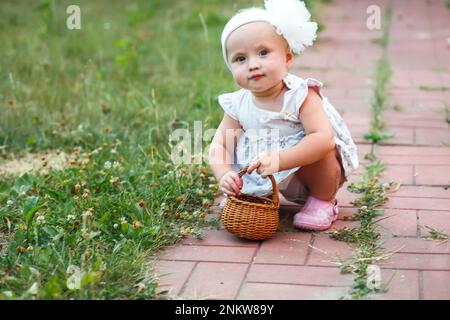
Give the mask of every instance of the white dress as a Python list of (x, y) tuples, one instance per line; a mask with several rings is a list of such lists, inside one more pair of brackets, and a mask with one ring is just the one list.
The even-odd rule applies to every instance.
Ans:
[[(223, 94), (218, 97), (219, 104), (228, 115), (239, 122), (243, 130), (236, 147), (233, 162), (233, 170), (238, 171), (248, 165), (261, 153), (267, 151), (277, 151), (290, 148), (296, 145), (307, 134), (299, 118), (299, 109), (308, 95), (308, 87), (314, 87), (323, 100), (323, 106), (332, 126), (336, 145), (340, 153), (346, 177), (359, 166), (357, 148), (345, 123), (340, 115), (327, 98), (320, 93), (320, 88), (324, 85), (319, 81), (312, 78), (304, 79), (289, 73), (283, 80), (288, 89), (284, 95), (283, 105), (280, 112), (265, 110), (257, 107), (253, 102), (251, 91), (243, 89), (230, 93)], [(272, 187), (270, 179), (262, 179), (255, 169), (251, 174), (244, 174), (243, 181), (242, 193), (251, 194), (259, 196), (266, 196), (272, 193)], [(300, 167), (278, 172), (273, 175), (278, 184), (287, 178), (290, 174), (294, 174)]]

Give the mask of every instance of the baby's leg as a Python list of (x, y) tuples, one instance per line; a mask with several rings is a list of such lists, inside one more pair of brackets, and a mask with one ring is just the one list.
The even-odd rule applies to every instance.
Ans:
[(345, 181), (345, 176), (340, 161), (340, 156), (336, 148), (328, 153), (323, 159), (299, 169), (296, 173), (302, 183), (309, 191), (311, 196), (324, 201), (332, 201), (339, 189)]

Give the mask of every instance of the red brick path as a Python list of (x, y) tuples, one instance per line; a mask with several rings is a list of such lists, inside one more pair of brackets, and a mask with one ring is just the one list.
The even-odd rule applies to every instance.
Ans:
[[(379, 222), (385, 243), (385, 252), (396, 251), (389, 259), (381, 262), (382, 282), (388, 285), (386, 293), (368, 296), (372, 299), (450, 299), (450, 241), (443, 242), (426, 240), (429, 235), (423, 227), (428, 226), (450, 234), (450, 137), (446, 109), (450, 107), (450, 10), (445, 7), (444, 0), (415, 1), (392, 1), (392, 17), (387, 57), (393, 70), (393, 75), (389, 87), (389, 102), (383, 116), (388, 130), (396, 136), (376, 149), (375, 153), (387, 167), (383, 180), (401, 182), (402, 188), (391, 195), (384, 207), (386, 219)], [(353, 275), (340, 273), (334, 259), (351, 256), (352, 248), (345, 243), (332, 240), (324, 233), (312, 233), (293, 230), (289, 225), (292, 215), (298, 208), (284, 207), (282, 213), (283, 221), (282, 230), (269, 240), (258, 242), (240, 240), (222, 230), (208, 230), (202, 240), (188, 239), (162, 253), (157, 263), (162, 288), (169, 290), (169, 295), (187, 298), (237, 299), (337, 299), (348, 294), (353, 281)], [(366, 26), (366, 7), (376, 3), (384, 14), (388, 1), (335, 0), (320, 12), (326, 26), (315, 46), (299, 57), (292, 71), (304, 78), (313, 76), (326, 84), (323, 92), (343, 115), (358, 145), (361, 162), (371, 146), (361, 138), (370, 126), (370, 99), (374, 84), (372, 79), (377, 61), (382, 55), (383, 49), (371, 41), (381, 36), (382, 30), (369, 30)], [(333, 228), (337, 229), (353, 224), (343, 218), (357, 211), (349, 202), (357, 197), (345, 189), (348, 183), (339, 191), (340, 215)], [(364, 170), (362, 165), (348, 182), (356, 181)], [(434, 90), (441, 87), (448, 90)]]

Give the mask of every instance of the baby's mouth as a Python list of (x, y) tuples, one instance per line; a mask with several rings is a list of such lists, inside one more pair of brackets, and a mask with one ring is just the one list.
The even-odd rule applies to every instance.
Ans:
[(249, 80), (257, 80), (265, 76), (263, 75), (265, 74), (256, 74), (251, 76), (250, 75)]

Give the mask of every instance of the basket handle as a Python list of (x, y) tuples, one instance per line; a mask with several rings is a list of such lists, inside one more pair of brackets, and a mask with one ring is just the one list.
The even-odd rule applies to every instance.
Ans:
[[(273, 194), (272, 198), (275, 205), (275, 206), (279, 206), (278, 186), (275, 179), (274, 179), (273, 175), (269, 175), (268, 177), (270, 178), (272, 185), (273, 190)], [(242, 177), (246, 172), (247, 174), (247, 168), (248, 170), (249, 166), (246, 166), (238, 172), (239, 177), (242, 178)]]

